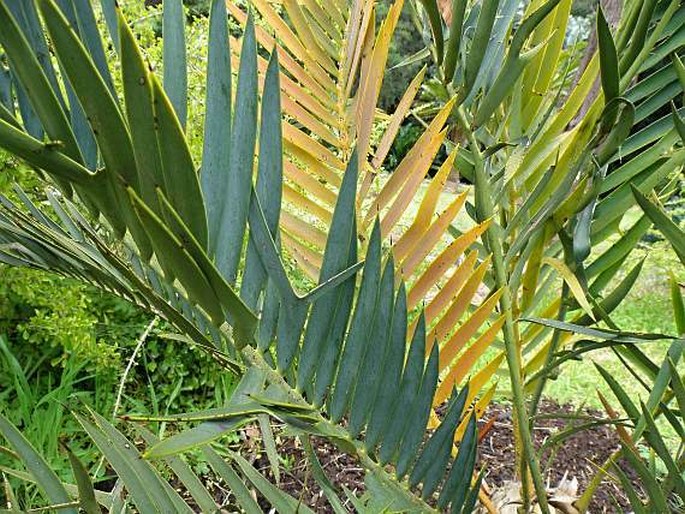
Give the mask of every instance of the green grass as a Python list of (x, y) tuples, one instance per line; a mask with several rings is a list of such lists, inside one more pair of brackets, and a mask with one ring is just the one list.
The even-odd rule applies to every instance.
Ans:
[[(645, 259), (644, 266), (635, 285), (616, 310), (611, 314), (611, 318), (618, 327), (627, 331), (676, 335), (673, 310), (670, 299), (669, 276), (673, 273), (679, 282), (685, 281), (685, 268), (678, 260), (671, 247), (664, 240), (651, 243), (640, 243), (630, 256), (623, 269), (628, 270), (641, 259)], [(635, 400), (645, 400), (649, 393), (634, 379), (611, 350), (601, 350), (590, 354), (582, 361), (573, 361), (564, 366), (558, 379), (550, 383), (546, 391), (547, 395), (561, 402), (583, 403), (596, 408), (602, 408), (595, 390), (600, 390), (607, 398), (614, 399), (610, 391), (591, 363), (596, 362), (609, 371)], [(669, 346), (668, 340), (644, 344), (641, 349), (657, 363), (662, 361)], [(625, 215), (622, 226), (626, 227), (635, 222), (641, 213), (637, 209), (633, 209)], [(614, 242), (609, 240), (598, 245), (597, 251), (601, 252)], [(617, 282), (622, 277), (617, 277), (613, 280)], [(612, 288), (610, 283), (608, 290)]]

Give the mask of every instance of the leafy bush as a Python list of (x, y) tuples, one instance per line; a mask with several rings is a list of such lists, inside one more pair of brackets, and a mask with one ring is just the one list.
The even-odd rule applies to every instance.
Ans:
[(11, 268), (4, 266), (0, 270), (0, 332), (8, 334), (14, 345), (22, 346), (22, 359), (32, 353), (50, 358), (47, 362), (53, 366), (69, 359), (83, 364), (91, 371), (110, 374), (118, 368), (120, 363), (116, 345), (97, 337), (98, 322), (91, 296), (84, 285), (46, 273), (37, 273), (24, 268)]

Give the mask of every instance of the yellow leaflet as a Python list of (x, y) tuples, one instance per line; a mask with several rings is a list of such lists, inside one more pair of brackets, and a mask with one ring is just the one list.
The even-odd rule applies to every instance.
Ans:
[[(547, 241), (550, 224), (547, 223), (543, 232), (538, 236), (533, 250), (526, 264), (526, 268), (522, 282), (521, 305), (521, 311), (526, 312), (531, 305), (537, 290), (537, 284), (539, 276), (542, 256), (543, 256), (546, 242)], [(512, 292), (515, 294), (518, 292)]]
[(382, 24), (374, 45), (369, 64), (361, 77), (362, 85), (357, 92), (356, 121), (358, 133), (357, 146), (360, 162), (366, 162), (369, 146), (369, 141), (374, 122), (376, 106), (380, 92), (380, 88), (385, 72), (390, 42), (399, 18), (403, 2), (400, 0), (392, 6)]
[[(594, 126), (588, 123), (582, 122), (573, 133), (573, 137), (569, 140), (569, 144), (561, 151), (557, 162), (555, 172), (551, 177), (544, 189), (542, 194), (536, 200), (531, 207), (531, 213), (536, 213), (549, 198), (558, 188), (568, 173), (570, 173), (574, 165), (581, 156), (585, 150), (585, 147), (592, 134)], [(529, 183), (533, 179), (529, 177)], [(531, 186), (533, 184), (526, 184)]]
[[(471, 278), (474, 272), (473, 268), (476, 262), (478, 254), (475, 250), (467, 255), (444, 285), (440, 288), (438, 292), (424, 308), (424, 313), (427, 327), (431, 327), (446, 307), (452, 307), (452, 302), (459, 300), (457, 295), (469, 278)], [(413, 333), (418, 322), (417, 318), (412, 324), (409, 333)], [(491, 259), (487, 256), (486, 260)]]
[(521, 98), (528, 99), (528, 104), (524, 107), (524, 125), (528, 127), (536, 115), (543, 98), (547, 92), (554, 76), (562, 50), (571, 8), (572, 0), (562, 0), (536, 29), (531, 40), (532, 47), (547, 40), (544, 51), (538, 53), (527, 67), (524, 82), (524, 93)]
[(451, 223), (460, 211), (466, 200), (468, 192), (464, 192), (455, 198), (451, 204), (446, 208), (428, 228), (411, 250), (406, 258), (402, 263), (402, 268), (407, 275), (412, 275), (416, 269), (426, 258), (435, 247), (442, 237), (447, 231)]
[(346, 22), (345, 17), (348, 13), (349, 7), (345, 1), (346, 0), (335, 0), (332, 2), (327, 2), (326, 4), (328, 13), (329, 13), (333, 20), (341, 31), (345, 30)]
[(336, 27), (331, 15), (337, 12), (337, 9), (324, 9), (318, 4), (317, 0), (303, 0), (303, 4), (309, 12), (311, 16), (328, 35), (332, 39), (338, 44), (342, 41), (343, 35), (341, 29), (344, 29), (344, 25)]
[(331, 145), (337, 145), (339, 140), (328, 127), (301, 105), (290, 97), (290, 84), (295, 84), (291, 83), (281, 87), (282, 92), (287, 93), (281, 95), (281, 101), (283, 112), (287, 115), (291, 116), (314, 134)]
[[(359, 126), (357, 115), (360, 109), (359, 104), (364, 101), (363, 92), (363, 87), (367, 78), (371, 72), (371, 68), (375, 38), (375, 12), (374, 10), (362, 44), (361, 61), (359, 65), (359, 86), (353, 98), (348, 112), (350, 118), (351, 129), (355, 131), (354, 134), (357, 138), (357, 130)], [(375, 103), (372, 108), (375, 112)], [(346, 94), (350, 95), (351, 91)]]
[(332, 152), (310, 136), (289, 123), (283, 122), (283, 136), (285, 140), (297, 146), (308, 153), (322, 164), (342, 171), (346, 165), (336, 157)]
[[(439, 133), (437, 138), (431, 141), (425, 149), (425, 153), (420, 153), (416, 155), (417, 159), (409, 170), (401, 189), (395, 198), (392, 204), (381, 220), (381, 231), (384, 236), (388, 235), (403, 216), (411, 202), (414, 198), (438, 151), (446, 135), (447, 129)], [(364, 222), (365, 226), (369, 225), (373, 218), (369, 209)], [(379, 213), (382, 208), (379, 203), (375, 203), (372, 208), (377, 208)], [(380, 193), (383, 194), (384, 188)]]
[(285, 47), (295, 57), (304, 63), (305, 67), (324, 88), (329, 91), (335, 91), (335, 85), (328, 74), (322, 69), (320, 64), (312, 57), (302, 44), (298, 38), (292, 31), (286, 22), (272, 8), (265, 0), (252, 0), (252, 3), (257, 9), (279, 39), (284, 43)]
[(295, 0), (282, 0), (290, 21), (296, 32), (299, 39), (303, 45), (306, 52), (323, 68), (328, 71), (331, 75), (336, 76), (337, 72), (336, 68), (329, 56), (322, 48), (320, 43), (313, 33), (299, 6)]
[(362, 0), (360, 1), (355, 1), (350, 20), (348, 23), (349, 30), (343, 70), (343, 76), (347, 81), (344, 91), (346, 98), (349, 98), (353, 84), (354, 84), (358, 66), (360, 62), (365, 48), (372, 44), (369, 40), (368, 33), (372, 34), (375, 29), (375, 19), (374, 0)]
[[(537, 79), (542, 60), (540, 59), (545, 52), (543, 51), (535, 55), (527, 65), (525, 69), (521, 83), (522, 92), (521, 97), (524, 102), (532, 102), (531, 94), (534, 94), (534, 86)], [(550, 36), (551, 20), (554, 16), (551, 12), (535, 29), (529, 39), (528, 47), (532, 48), (545, 41)], [(544, 0), (535, 0), (530, 2), (524, 13), (523, 19), (527, 18), (544, 4)]]
[(490, 317), (494, 311), (501, 296), (501, 290), (494, 294), (486, 301), (469, 317), (467, 321), (460, 326), (440, 351), (440, 370), (445, 369), (454, 359), (459, 352), (484, 324)]
[(358, 2), (350, 2), (347, 0), (332, 0), (332, 4), (336, 7), (340, 14), (342, 18), (344, 23), (345, 19), (349, 18), (350, 12), (350, 3), (356, 4)]
[(303, 240), (316, 246), (318, 246), (322, 252), (325, 247), (327, 239), (326, 234), (317, 228), (312, 224), (304, 221), (288, 212), (286, 209), (281, 212), (280, 221), (281, 225), (284, 229)]
[(307, 274), (314, 281), (318, 280), (319, 274), (322, 262), (322, 256), (307, 247), (285, 231), (281, 229), (281, 237), (284, 247), (291, 253), (298, 263), (298, 264)]
[(439, 343), (445, 339), (451, 334), (459, 320), (470, 305), (482, 282), (482, 280), (489, 266), (489, 261), (487, 260), (478, 266), (462, 288), (445, 313), (432, 330), (429, 332), (428, 341), (433, 341), (437, 339)]
[[(499, 354), (472, 378), (469, 381), (469, 392), (467, 400), (467, 403), (473, 401), (483, 387), (490, 382), (491, 379), (499, 369), (505, 357), (503, 352)], [(494, 395), (494, 389), (496, 389), (497, 383), (494, 383), (486, 394), (482, 396), (477, 405), (479, 410), (488, 404), (491, 398), (489, 394), (491, 390)]]
[[(282, 92), (284, 92), (295, 102), (303, 107), (319, 120), (326, 124), (329, 131), (333, 129), (329, 127), (337, 127), (340, 121), (336, 116), (331, 113), (330, 103), (325, 106), (313, 95), (309, 94), (309, 90), (304, 90), (308, 86), (296, 83), (285, 74), (282, 73), (280, 77), (281, 87)], [(298, 119), (296, 112), (293, 116)]]
[[(284, 138), (284, 147), (291, 155), (293, 157), (298, 160), (311, 172), (316, 174), (327, 182), (336, 187), (339, 187), (341, 183), (341, 179), (333, 168), (327, 166), (310, 153), (299, 146), (287, 138)], [(285, 127), (288, 124), (284, 122), (283, 126)]]
[[(270, 35), (259, 25), (255, 25), (257, 40), (263, 47), (269, 51), (275, 48), (279, 49), (279, 63), (282, 69), (286, 70), (290, 73), (318, 97), (320, 101), (325, 102), (330, 99), (331, 92), (335, 91), (335, 86), (328, 75), (315, 63), (309, 63), (306, 72), (290, 54), (293, 49), (288, 47), (287, 51), (283, 46), (277, 44), (276, 40)], [(241, 24), (246, 24), (247, 16), (232, 0), (227, 0), (226, 4), (229, 11)], [(283, 22), (277, 14), (273, 13), (273, 16), (283, 23)], [(231, 48), (241, 48), (236, 43)], [(299, 46), (299, 40), (295, 42)]]
[(335, 192), (326, 187), (325, 183), (322, 179), (318, 179), (300, 168), (288, 160), (284, 161), (284, 173), (287, 178), (298, 185), (329, 206), (334, 207), (337, 200), (337, 196)]
[(393, 246), (393, 252), (397, 263), (405, 258), (410, 249), (414, 247), (425, 230), (429, 225), (441, 194), (447, 181), (449, 174), (452, 169), (457, 152), (457, 147), (450, 154), (436, 174), (430, 181), (414, 220), (410, 226)]
[(329, 58), (337, 65), (337, 60), (340, 54), (340, 46), (338, 42), (327, 33), (325, 29), (316, 20), (316, 18), (307, 11), (302, 10), (308, 25), (314, 34), (320, 45), (324, 50)]
[[(520, 169), (527, 170), (531, 169), (531, 163), (535, 161), (539, 162), (538, 157), (542, 151), (551, 149), (552, 153), (557, 152), (552, 145), (556, 137), (563, 133), (582, 105), (590, 91), (599, 71), (599, 63), (596, 53), (586, 69), (577, 85), (573, 90), (561, 109), (556, 115), (542, 135), (531, 146), (528, 150)], [(575, 132), (578, 127), (577, 125), (571, 132)]]
[(443, 107), (398, 166), (384, 186), (374, 204), (374, 206), (367, 215), (365, 222), (365, 226), (375, 217), (375, 213), (379, 212), (384, 209), (412, 175), (417, 175), (416, 170), (418, 164), (426, 159), (423, 154), (431, 152), (435, 153), (436, 143), (436, 139), (441, 140), (437, 145), (438, 148), (444, 136), (444, 132), (441, 133), (442, 128), (454, 105), (454, 98)]
[(423, 81), (427, 69), (425, 65), (414, 78), (407, 89), (404, 93), (394, 112), (377, 148), (372, 164), (375, 170), (379, 169), (386, 157), (396, 137), (402, 122), (407, 115)]
[(435, 410), (431, 409), (429, 420), (427, 428), (430, 430), (434, 430), (436, 428), (440, 425), (440, 420), (435, 411)]
[(415, 308), (428, 292), (449, 270), (453, 266), (457, 259), (488, 227), (490, 222), (488, 220), (474, 227), (450, 243), (419, 277), (412, 285), (408, 294), (408, 301), (409, 309)]
[(549, 257), (544, 257), (541, 263), (549, 265), (555, 269), (561, 276), (568, 286), (571, 292), (578, 303), (594, 321), (595, 319), (594, 314), (591, 306), (580, 283), (577, 278), (569, 268), (562, 262), (560, 260)]
[(580, 80), (567, 99), (564, 103), (563, 106), (541, 138), (541, 141), (546, 140), (561, 133), (572, 120), (578, 112), (588, 95), (599, 73), (599, 62), (598, 55), (596, 52), (582, 75)]
[(427, 324), (430, 326), (432, 322), (454, 298), (457, 292), (463, 285), (472, 272), (473, 267), (476, 262), (478, 254), (476, 251), (471, 251), (464, 259), (446, 283), (441, 287), (439, 291), (424, 309)]
[(324, 208), (320, 206), (287, 184), (284, 184), (283, 189), (283, 198), (294, 205), (298, 208), (303, 210), (309, 214), (315, 216), (328, 226), (331, 222), (332, 214)]
[(526, 146), (522, 144), (522, 145), (517, 146), (509, 157), (505, 165), (504, 182), (506, 189), (515, 174), (520, 168), (524, 158), (527, 150)]
[(343, 66), (344, 76), (349, 76), (350, 71), (354, 58), (355, 45), (357, 42), (359, 33), (361, 29), (360, 25), (364, 15), (370, 15), (362, 11), (359, 1), (353, 1), (346, 9), (350, 10), (346, 25), (345, 33), (347, 34), (344, 42), (345, 46)]
[(511, 173), (511, 178), (516, 180), (517, 187), (525, 187), (527, 191), (531, 191), (544, 174), (549, 167), (555, 164), (560, 154), (566, 147), (570, 139), (575, 132), (577, 127), (572, 130), (564, 133), (552, 139), (545, 145), (538, 144), (526, 150), (523, 159)]
[(492, 344), (504, 323), (504, 316), (501, 316), (474, 342), (450, 368), (448, 375), (445, 377), (438, 390), (435, 396), (447, 395), (452, 387), (457, 387), (472, 369), (476, 362), (488, 348)]

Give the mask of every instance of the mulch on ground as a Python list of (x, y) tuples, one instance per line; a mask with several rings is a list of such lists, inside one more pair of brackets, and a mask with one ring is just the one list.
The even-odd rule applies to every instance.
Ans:
[[(610, 425), (601, 425), (589, 428), (573, 435), (555, 447), (553, 452), (545, 451), (541, 462), (545, 475), (552, 487), (556, 486), (567, 472), (569, 478), (575, 477), (579, 484), (579, 495), (583, 492), (598, 469), (620, 445), (615, 429)], [(479, 447), (479, 465), (486, 467), (486, 481), (492, 487), (499, 487), (514, 476), (514, 447), (511, 406), (502, 404), (491, 404), (483, 417), (483, 425), (490, 420), (494, 421), (492, 428), (484, 434)], [(555, 402), (547, 400), (541, 403), (539, 411), (546, 419), (538, 419), (533, 432), (536, 448), (540, 448), (550, 437), (576, 424), (588, 422), (568, 419), (569, 415), (578, 415), (589, 418), (604, 419), (603, 413), (589, 409), (578, 410), (570, 405), (560, 405)], [(627, 499), (618, 486), (612, 480), (605, 480), (595, 493), (589, 509), (592, 514), (617, 512), (616, 504), (612, 497), (620, 504), (622, 513), (629, 511)], [(635, 485), (640, 484), (634, 472), (623, 463), (618, 463)]]

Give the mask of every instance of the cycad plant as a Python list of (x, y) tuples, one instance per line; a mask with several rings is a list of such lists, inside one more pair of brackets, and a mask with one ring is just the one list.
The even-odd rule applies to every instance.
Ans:
[[(563, 43), (572, 2), (531, 2), (521, 17), (517, 12), (517, 2), (493, 2), (479, 10), (469, 9), (468, 2), (439, 2), (424, 1), (426, 15), (437, 42), (433, 49), (440, 72), (440, 87), (432, 87), (434, 104), (456, 96), (453, 138), (467, 147), (462, 152), (471, 164), (460, 168), (462, 175), (475, 182), (476, 200), (469, 212), (477, 219), (494, 216), (498, 223), (487, 234), (497, 235), (502, 251), (489, 250), (509, 290), (514, 319), (540, 311), (553, 318), (560, 310), (586, 310), (586, 323), (608, 315), (617, 304), (603, 305), (604, 289), (632, 247), (649, 228), (649, 218), (642, 218), (626, 231), (619, 231), (619, 223), (628, 209), (635, 204), (630, 187), (667, 194), (673, 190), (675, 172), (682, 168), (682, 123), (676, 105), (681, 105), (685, 76), (681, 60), (685, 14), (678, 2), (627, 2), (613, 34), (600, 8), (596, 25), (599, 47), (584, 69), (574, 70), (574, 47)], [(514, 335), (532, 357), (525, 367), (527, 376), (544, 362), (545, 340), (535, 328)], [(551, 305), (544, 304), (544, 292), (549, 289), (550, 277), (561, 276), (565, 283), (565, 300), (555, 297)], [(601, 257), (592, 252), (593, 248), (619, 232), (622, 238)], [(596, 93), (591, 92), (596, 81), (601, 86)], [(449, 29), (440, 16), (450, 19)]]
[[(630, 186), (666, 195), (683, 160), (681, 118), (662, 110), (682, 89), (683, 10), (677, 1), (627, 1), (615, 29), (597, 14), (598, 52), (578, 71), (573, 47), (563, 46), (571, 0), (532, 1), (520, 13), (519, 1), (421, 2), (440, 75), (427, 83), (435, 98), (424, 133), (390, 176), (382, 174), (383, 162), (426, 77), (423, 70), (410, 84), (396, 111), (387, 116), (376, 109), (391, 37), (403, 4), (396, 2), (376, 33), (374, 1), (252, 1), (250, 13), (237, 2), (227, 2), (228, 13), (246, 29), (242, 43), (229, 36), (224, 5), (213, 1), (209, 45), (204, 145), (199, 173), (184, 135), (186, 92), (183, 10), (178, 0), (164, 2), (164, 83), (150, 71), (113, 0), (100, 3), (122, 69), (121, 92), (114, 87), (92, 9), (85, 1), (0, 1), (0, 41), (7, 60), (0, 71), (0, 144), (45, 173), (60, 192), (49, 195), (53, 212), (47, 214), (24, 197), (20, 208), (5, 199), (0, 228), (2, 261), (76, 276), (118, 294), (169, 320), (186, 340), (204, 348), (244, 377), (240, 392), (225, 409), (172, 419), (202, 421), (202, 425), (152, 446), (145, 455), (159, 458), (214, 440), (241, 423), (269, 412), (302, 432), (325, 436), (359, 457), (370, 476), (368, 488), (395, 510), (468, 509), (478, 488), (470, 489), (475, 424), (458, 419), (506, 356), (515, 407), (524, 505), (529, 501), (528, 477), (531, 473), (542, 511), (546, 511), (546, 492), (531, 443), (526, 395), (533, 393), (533, 413), (556, 355), (572, 339), (552, 323), (523, 326), (518, 320), (534, 315), (587, 326), (601, 320), (612, 326), (610, 314), (638, 276), (639, 264), (611, 292), (605, 290), (651, 221), (644, 217), (623, 233), (618, 223), (634, 201)], [(158, 480), (104, 420), (81, 413), (80, 420), (116, 469), (135, 502), (159, 502), (136, 479)], [(238, 497), (243, 491), (234, 478), (236, 470), (282, 511), (293, 507), (236, 458), (224, 476)], [(437, 202), (453, 167), (474, 184), (474, 201), (460, 194), (436, 217)], [(294, 290), (282, 263), (281, 246), (318, 285), (309, 292)], [(463, 385), (474, 363), (501, 332), (506, 350)], [(426, 443), (422, 440), (434, 406), (448, 400), (448, 415)], [(443, 145), (449, 154), (425, 191), (419, 186)], [(475, 223), (464, 234), (451, 224), (463, 206)], [(463, 438), (450, 473), (446, 472), (455, 434)], [(412, 201), (421, 205), (405, 229), (400, 222)], [(618, 242), (598, 256), (593, 247), (610, 236)], [(472, 409), (477, 413), (495, 391), (491, 386)], [(548, 294), (559, 276), (564, 284), (561, 295)], [(21, 442), (5, 424), (3, 434), (21, 448)], [(629, 345), (622, 350), (640, 362), (639, 349)], [(477, 293), (486, 294), (481, 306), (471, 307)], [(231, 63), (237, 71), (237, 87), (232, 87)]]
[[(570, 335), (547, 324), (523, 325), (520, 320), (533, 316), (588, 325), (601, 321), (614, 328), (610, 315), (639, 276), (641, 262), (616, 284), (613, 280), (629, 253), (652, 223), (645, 215), (625, 230), (620, 227), (622, 217), (635, 203), (630, 187), (667, 196), (673, 190), (675, 177), (683, 165), (681, 95), (685, 82), (682, 62), (685, 13), (679, 1), (626, 1), (615, 27), (611, 27), (599, 7), (596, 19), (597, 50), (583, 63), (573, 43), (564, 42), (572, 4), (570, 0), (533, 1), (525, 5), (522, 15), (518, 1), (481, 2), (423, 0), (416, 4), (432, 37), (431, 52), (439, 73), (431, 80), (423, 112), (429, 116), (447, 102), (454, 102), (450, 143), (463, 146), (459, 172), (474, 183), (475, 201), (466, 208), (475, 221), (493, 220), (483, 240), (487, 254), (492, 257), (494, 287), (503, 291), (499, 306), (505, 317), (503, 332), (522, 445), (521, 475), (525, 483), (527, 463), (535, 461), (526, 449), (528, 415), (524, 400), (531, 393), (530, 411), (534, 414), (549, 374), (543, 371), (572, 340)], [(630, 345), (621, 350), (639, 362), (641, 351)], [(561, 296), (549, 293), (559, 279), (563, 283)], [(531, 470), (540, 497), (541, 480), (535, 469)]]
[[(381, 225), (392, 246), (400, 270), (410, 245), (425, 258), (432, 245), (404, 243), (429, 225), (430, 211), (416, 217), (416, 222), (399, 240), (392, 230), (401, 210), (417, 192), (406, 181), (407, 168), (422, 178), (439, 145), (447, 146), (449, 157), (432, 182), (431, 189), (454, 168), (474, 184), (475, 200), (464, 204), (479, 231), (486, 227), (480, 258), (493, 263), (483, 279), (496, 292), (487, 301), (498, 302), (501, 315), (493, 325), (501, 325), (520, 435), (521, 474), (525, 486), (530, 464), (538, 496), (544, 498), (542, 481), (530, 443), (525, 396), (532, 393), (534, 413), (548, 375), (540, 372), (570, 340), (569, 335), (542, 325), (521, 326), (517, 320), (534, 315), (589, 324), (602, 319), (611, 325), (609, 315), (637, 279), (641, 266), (634, 267), (614, 289), (607, 291), (622, 263), (651, 223), (644, 217), (626, 231), (618, 229), (622, 216), (633, 203), (629, 184), (669, 194), (674, 173), (681, 168), (680, 139), (668, 102), (679, 101), (684, 14), (679, 2), (626, 2), (613, 29), (599, 9), (596, 26), (598, 48), (581, 67), (576, 45), (564, 44), (572, 1), (532, 1), (521, 8), (519, 1), (472, 2), (424, 0), (413, 5), (433, 39), (431, 50), (439, 75), (423, 80), (431, 103), (421, 105), (414, 114), (427, 117), (425, 133), (387, 181), (371, 187), (387, 154), (385, 133), (377, 145), (366, 143), (387, 55), (386, 36), (396, 22), (402, 3), (394, 4), (376, 39), (369, 32), (373, 24), (373, 2), (334, 3), (325, 13), (318, 12), (316, 2), (285, 2), (278, 8), (266, 2), (254, 2), (267, 29), (259, 40), (267, 52), (274, 41), (293, 57), (292, 84), (283, 94), (294, 102), (337, 114), (323, 127), (308, 125), (305, 116), (292, 110), (288, 130), (297, 135), (288, 149), (292, 166), (317, 160), (322, 170), (306, 176), (292, 174), (290, 179), (299, 193), (282, 224), (282, 233), (304, 269), (316, 277), (319, 249), (305, 242), (326, 240), (323, 234), (313, 237), (312, 216), (326, 229), (326, 213), (319, 216), (305, 206), (323, 206), (340, 181), (323, 175), (341, 166), (313, 150), (323, 146), (345, 161), (345, 145), (328, 142), (327, 134), (359, 135), (361, 149), (372, 152), (366, 159), (361, 152), (358, 205), (369, 208), (359, 225), (360, 239), (368, 240), (368, 222), (378, 212), (387, 222)], [(420, 86), (414, 80), (390, 118), (387, 131), (397, 130)], [(456, 210), (434, 222), (446, 228), (433, 242), (465, 237), (452, 223)], [(446, 265), (437, 258), (435, 268), (427, 267), (436, 284), (449, 291), (455, 275), (436, 273)], [(447, 320), (452, 309), (441, 303), (434, 312), (429, 304), (426, 311), (441, 313), (429, 320), (440, 337), (440, 314)], [(359, 65), (362, 77), (351, 82), (335, 71), (347, 70)], [(592, 249), (616, 234), (620, 240), (600, 255)], [(320, 75), (323, 92), (298, 78)], [(562, 296), (549, 293), (560, 277), (563, 281)], [(307, 183), (318, 175), (325, 189), (312, 188)], [(234, 6), (230, 12), (239, 19), (246, 15)], [(420, 277), (413, 283), (418, 290), (426, 281)]]
[[(376, 109), (386, 70), (388, 52), (404, 4), (402, 0), (392, 3), (377, 32), (376, 4), (368, 1), (322, 3), (286, 1), (279, 6), (263, 0), (249, 3), (263, 28), (256, 31), (257, 44), (265, 55), (277, 47), (282, 65), (281, 84), (284, 114), (284, 207), (280, 221), (280, 236), (285, 249), (294, 257), (301, 270), (314, 280), (320, 280), (322, 259), (332, 217), (332, 208), (337, 200), (345, 170), (349, 168), (353, 146), (357, 153), (358, 180), (356, 196), (357, 214), (356, 234), (363, 249), (369, 242), (375, 218), (380, 220), (381, 238), (392, 251), (397, 275), (407, 283), (408, 310), (424, 307), (430, 347), (436, 340), (442, 349), (440, 384), (433, 401), (436, 407), (444, 402), (452, 388), (466, 382), (475, 363), (495, 340), (504, 320), (495, 310), (500, 294), (493, 286), (483, 286), (490, 259), (467, 251), (489, 226), (488, 220), (473, 224), (465, 233), (454, 235), (448, 229), (462, 211), (468, 194), (456, 195), (441, 213), (436, 208), (460, 152), (453, 150), (442, 164), (435, 160), (447, 137), (446, 125), (454, 103), (444, 104), (403, 159), (388, 177), (382, 168), (401, 125), (410, 112), (426, 74), (425, 68), (411, 81), (394, 112), (386, 114)], [(478, 408), (484, 407), (496, 390), (489, 381), (503, 360), (498, 355), (468, 379), (471, 399), (487, 384)], [(226, 3), (235, 21), (244, 22), (248, 15), (238, 2)], [(420, 187), (432, 166), (439, 168), (425, 189)], [(266, 60), (260, 57), (260, 69), (266, 69)], [(231, 46), (239, 54), (238, 45)]]
[[(140, 512), (188, 512), (191, 506), (163, 479), (153, 463), (162, 458), (202, 509), (211, 512), (220, 508), (178, 454), (191, 448), (202, 448), (215, 472), (227, 482), (237, 506), (248, 512), (261, 511), (247, 484), (280, 512), (309, 511), (265, 479), (239, 454), (220, 457), (207, 445), (244, 424), (272, 415), (305, 440), (315, 434), (356, 457), (367, 473), (368, 494), (364, 498), (349, 497), (359, 511), (470, 512), (477, 499), (479, 480), (474, 474), (476, 434), (475, 415), (467, 418), (458, 452), (451, 443), (472, 399), (468, 388), (447, 390), (443, 423), (430, 434), (426, 433), (442, 363), (439, 345), (429, 344), (424, 313), (410, 327), (407, 288), (382, 244), (382, 220), (371, 220), (369, 240), (359, 245), (357, 206), (358, 151), (351, 149), (331, 216), (316, 287), (304, 293), (294, 290), (282, 262), (278, 229), (284, 173), (279, 52), (273, 53), (263, 74), (263, 93), (258, 95), (260, 60), (255, 42), (258, 31), (251, 17), (246, 18), (235, 95), (231, 83), (231, 58), (226, 10), (221, 0), (211, 2), (204, 145), (200, 173), (191, 157), (183, 127), (184, 77), (174, 73), (169, 63), (183, 61), (183, 12), (178, 1), (164, 2), (165, 72), (163, 85), (148, 66), (122, 13), (112, 1), (100, 4), (120, 63), (122, 91), (114, 88), (91, 6), (88, 2), (0, 1), (0, 40), (8, 68), (3, 70), (0, 145), (45, 174), (50, 208), (36, 205), (19, 189), (15, 203), (3, 196), (0, 217), (0, 258), (4, 263), (48, 270), (95, 284), (169, 321), (178, 331), (177, 340), (203, 348), (242, 379), (229, 403), (222, 408), (170, 417), (167, 422), (201, 424), (158, 442), (143, 429), (136, 429), (149, 447), (141, 454), (134, 443), (100, 415), (79, 408), (73, 413), (119, 477), (112, 492), (95, 491), (84, 467), (71, 455), (76, 485), (62, 484), (16, 429), (0, 417), (0, 432), (11, 448), (0, 448), (5, 456), (23, 462), (28, 472), (3, 467), (3, 474), (39, 484), (52, 509), (127, 512), (132, 504)], [(314, 473), (336, 509), (342, 504), (310, 451)], [(7, 486), (10, 509), (18, 509)]]

